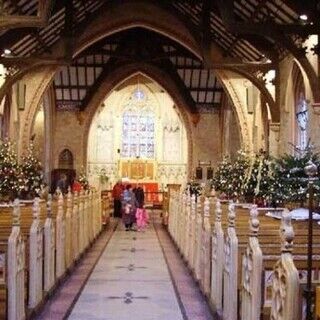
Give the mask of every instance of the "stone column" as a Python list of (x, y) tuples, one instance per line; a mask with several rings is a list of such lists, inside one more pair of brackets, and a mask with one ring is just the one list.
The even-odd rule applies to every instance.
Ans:
[(269, 124), (269, 154), (274, 157), (278, 157), (279, 153), (280, 132), (280, 123), (275, 123), (275, 122)]

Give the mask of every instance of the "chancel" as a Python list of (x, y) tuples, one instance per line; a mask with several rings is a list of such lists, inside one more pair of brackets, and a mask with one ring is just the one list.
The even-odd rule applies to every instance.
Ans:
[(320, 6), (317, 0), (171, 0), (112, 1), (108, 0), (1, 0), (0, 8), (0, 320), (50, 319), (163, 320), (201, 319), (252, 320), (312, 320), (320, 318), (320, 179), (320, 127), (319, 28)]

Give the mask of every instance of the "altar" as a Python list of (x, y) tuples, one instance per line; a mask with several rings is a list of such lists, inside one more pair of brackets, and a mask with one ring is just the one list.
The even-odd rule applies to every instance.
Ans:
[(134, 188), (140, 187), (144, 190), (146, 203), (153, 203), (163, 201), (159, 197), (159, 190), (158, 183), (154, 181), (156, 176), (156, 161), (152, 160), (132, 159), (121, 159), (119, 167), (120, 175), (123, 179), (127, 179)]
[(130, 181), (134, 180), (138, 180), (151, 181), (155, 179), (156, 173), (156, 162), (153, 160), (130, 159), (122, 159), (121, 158), (119, 167), (120, 171), (120, 176), (124, 178), (128, 178)]

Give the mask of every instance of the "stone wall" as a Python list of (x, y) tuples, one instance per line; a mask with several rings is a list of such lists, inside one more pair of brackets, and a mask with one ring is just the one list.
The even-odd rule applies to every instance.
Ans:
[(193, 168), (197, 167), (199, 161), (204, 161), (206, 162), (211, 161), (212, 165), (215, 167), (221, 158), (222, 137), (221, 133), (220, 118), (219, 112), (213, 112), (209, 113), (200, 113), (200, 119), (197, 125), (192, 127), (193, 135), (193, 147), (194, 153), (193, 160)]
[(68, 111), (61, 112), (57, 112), (56, 117), (55, 126), (53, 132), (53, 158), (54, 168), (58, 168), (59, 155), (61, 151), (67, 148), (71, 151), (74, 157), (74, 167), (78, 172), (85, 165), (84, 152), (86, 145), (84, 139), (83, 133), (84, 127), (81, 121), (81, 116), (79, 116), (79, 113)]

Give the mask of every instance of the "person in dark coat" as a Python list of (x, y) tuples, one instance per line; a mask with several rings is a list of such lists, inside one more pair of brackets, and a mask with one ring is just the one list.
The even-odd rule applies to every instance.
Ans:
[(135, 194), (136, 198), (137, 206), (139, 208), (143, 208), (144, 204), (144, 201), (145, 197), (144, 192), (142, 187), (138, 187), (136, 190)]
[(114, 201), (114, 217), (120, 218), (121, 216), (121, 199), (123, 191), (123, 188), (121, 184), (121, 181), (118, 181), (113, 188), (112, 193), (112, 194)]
[(68, 190), (69, 184), (68, 183), (66, 174), (61, 174), (60, 178), (57, 183), (57, 188), (59, 188), (62, 193), (65, 194), (69, 191)]
[(132, 186), (130, 185), (131, 184), (127, 185), (125, 190), (122, 195), (122, 217), (124, 225), (125, 225), (126, 231), (132, 230), (133, 224), (135, 222), (136, 206), (136, 200), (135, 195), (132, 190)]

